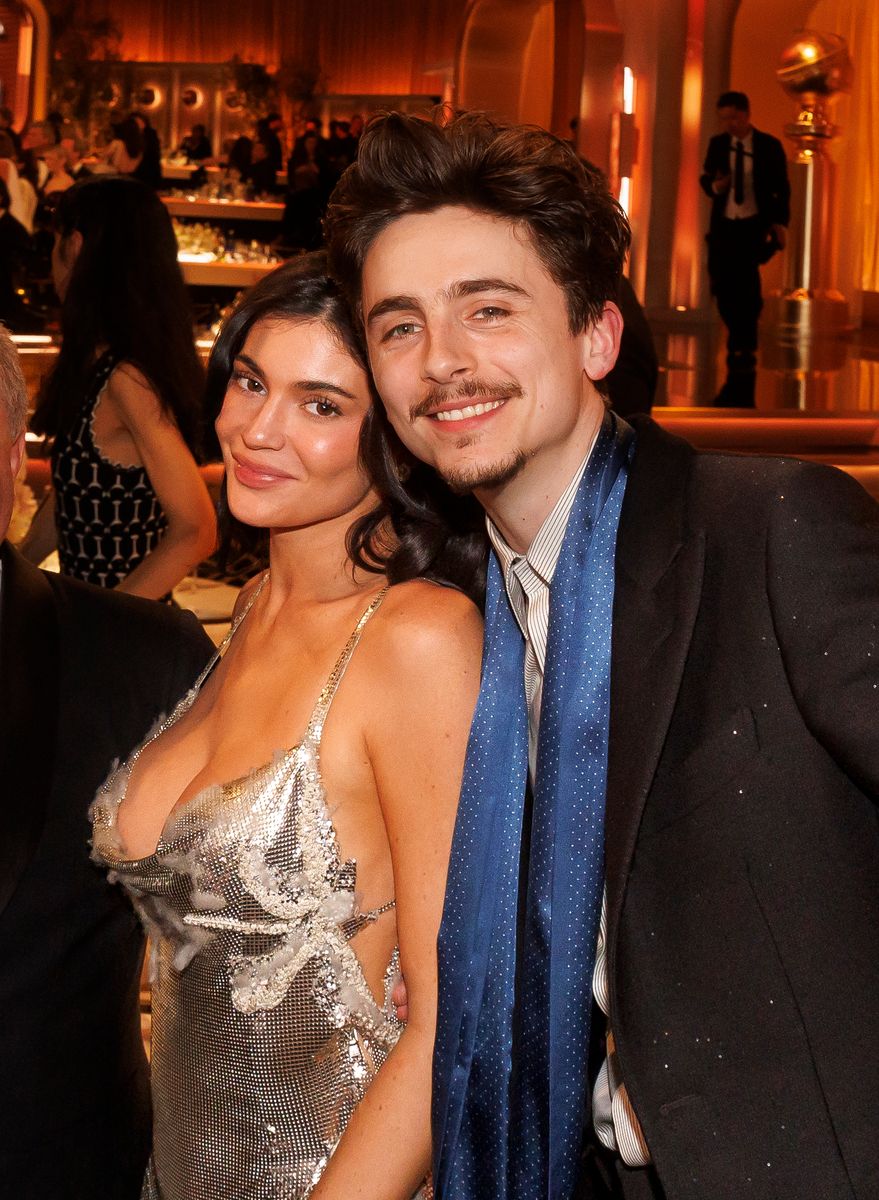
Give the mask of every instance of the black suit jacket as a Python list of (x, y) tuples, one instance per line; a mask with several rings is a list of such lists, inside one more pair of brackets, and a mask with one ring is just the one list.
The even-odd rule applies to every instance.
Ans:
[(619, 528), (613, 632), (606, 846), (611, 1016), (621, 1070), (668, 1200), (874, 1200), (879, 1194), (879, 664), (879, 508), (856, 483), (837, 470), (799, 461), (698, 453), (649, 421), (635, 419), (639, 434)]
[(213, 648), (194, 620), (159, 604), (100, 590), (36, 570), (5, 545), (0, 550), (0, 1007), (0, 1195), (5, 1200), (137, 1200), (149, 1144), (149, 1092), (140, 1031), (138, 996), (143, 944), (141, 929), (126, 898), (89, 859), (87, 808), (114, 759), (125, 756), (191, 683)]
[[(785, 152), (781, 142), (772, 135), (753, 129), (753, 183), (758, 214), (765, 229), (777, 224), (787, 226), (790, 219), (790, 190)], [(711, 137), (699, 185), (712, 200), (709, 236), (716, 231), (720, 221), (724, 219), (728, 193), (717, 195), (712, 191), (712, 184), (717, 177), (730, 174), (730, 153), (732, 140), (729, 134), (723, 133)]]

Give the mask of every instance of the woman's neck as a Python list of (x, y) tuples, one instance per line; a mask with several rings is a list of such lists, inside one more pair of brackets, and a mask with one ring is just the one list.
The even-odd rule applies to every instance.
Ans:
[(271, 607), (279, 607), (295, 596), (297, 603), (330, 602), (376, 589), (382, 585), (384, 577), (355, 568), (348, 553), (346, 538), (351, 525), (374, 506), (375, 498), (371, 495), (354, 509), (336, 518), (299, 528), (273, 529), (270, 534), (269, 556), (272, 594)]

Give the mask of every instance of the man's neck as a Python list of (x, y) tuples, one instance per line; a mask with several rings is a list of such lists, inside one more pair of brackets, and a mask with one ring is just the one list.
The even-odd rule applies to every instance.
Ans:
[(496, 490), (476, 489), (476, 497), (508, 544), (517, 553), (526, 553), (534, 538), (564, 492), (593, 445), (604, 417), (605, 409), (600, 397), (596, 393), (595, 402), (585, 408), (575, 428), (564, 442), (556, 448), (543, 447), (530, 459), (513, 479)]

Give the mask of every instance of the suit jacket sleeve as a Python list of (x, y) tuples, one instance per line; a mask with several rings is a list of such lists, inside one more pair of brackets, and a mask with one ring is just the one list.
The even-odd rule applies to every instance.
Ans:
[(712, 200), (716, 199), (716, 194), (713, 190), (712, 185), (718, 175), (726, 174), (729, 170), (728, 147), (724, 138), (715, 135), (709, 142), (702, 173), (699, 182), (702, 189)]
[(195, 616), (191, 613), (180, 613), (177, 625), (177, 633), (173, 656), (174, 669), (168, 675), (168, 692), (163, 711), (169, 712), (180, 698), (192, 685), (214, 652), (214, 647)]
[(879, 507), (858, 484), (840, 471), (811, 464), (792, 464), (790, 484), (779, 489), (768, 530), (767, 563), (769, 597), (786, 673), (799, 708), (811, 732), (847, 774), (875, 799), (879, 797)]
[(766, 153), (769, 168), (767, 174), (771, 180), (769, 224), (788, 226), (790, 219), (790, 185), (788, 175), (786, 155), (782, 143), (774, 137), (767, 137), (767, 148)]

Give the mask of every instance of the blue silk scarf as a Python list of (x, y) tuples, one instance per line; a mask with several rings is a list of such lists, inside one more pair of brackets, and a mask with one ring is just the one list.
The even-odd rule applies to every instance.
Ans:
[(604, 872), (603, 841), (608, 742), (612, 616), (616, 537), (634, 436), (629, 426), (608, 412), (574, 501), (550, 593), (550, 614), (529, 853), (524, 929), (517, 963), (517, 922), (523, 818), (528, 774), (528, 725), (524, 681), (524, 639), (508, 602), (500, 567), (493, 555), (489, 566), (482, 684), (469, 742), (439, 943), (439, 1008), (434, 1063), (434, 1184), (438, 1200), (567, 1200), (574, 1186), (589, 1106), (587, 1071), (593, 973)]

